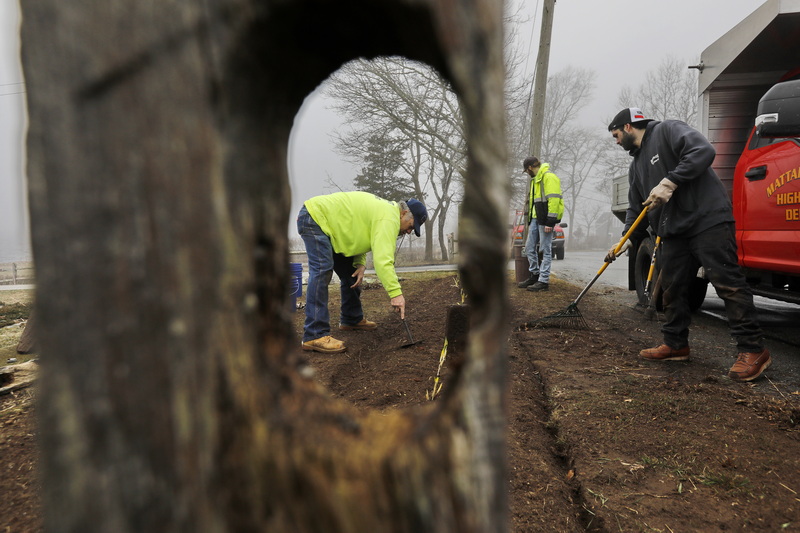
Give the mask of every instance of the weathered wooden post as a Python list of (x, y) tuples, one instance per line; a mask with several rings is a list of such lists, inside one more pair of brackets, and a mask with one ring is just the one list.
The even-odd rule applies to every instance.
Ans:
[[(94, 531), (467, 532), (504, 531), (507, 527), (504, 466), (505, 211), (502, 3), (495, 0), (387, 0), (368, 2), (278, 0), (133, 1), (41, 0), (23, 3), (22, 48), (30, 121), (27, 143), (32, 236), (37, 272), (37, 343), (43, 364), (40, 402), (43, 481), (47, 531)], [(322, 395), (316, 382), (302, 377), (296, 356), (299, 343), (285, 309), (289, 191), (286, 162), (289, 132), (304, 98), (341, 64), (353, 58), (397, 54), (429, 63), (449, 79), (460, 96), (467, 131), (468, 167), (460, 244), (462, 276), (472, 307), (469, 347), (458, 385), (435, 415), (399, 412), (376, 416)]]

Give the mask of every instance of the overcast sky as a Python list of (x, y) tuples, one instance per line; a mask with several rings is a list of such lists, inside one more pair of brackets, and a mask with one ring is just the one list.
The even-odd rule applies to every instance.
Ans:
[(16, 0), (0, 0), (0, 262), (27, 259), (28, 252), (25, 213), (24, 185), (22, 155), (22, 145), (24, 122), (24, 85), (18, 57), (19, 42), (17, 25), (19, 18)]
[[(665, 57), (672, 56), (685, 61), (687, 65), (696, 63), (704, 49), (749, 14), (763, 4), (763, 0), (562, 0), (556, 0), (550, 62), (550, 75), (568, 66), (591, 69), (597, 72), (595, 98), (581, 116), (586, 126), (595, 126), (603, 133), (605, 121), (618, 111), (616, 101), (619, 89), (625, 84), (635, 88), (642, 82), (647, 71), (656, 68)], [(9, 235), (24, 234), (25, 223), (22, 213), (24, 208), (22, 150), (24, 94), (20, 94), (23, 80), (19, 65), (18, 10), (17, 0), (0, 0), (0, 263), (6, 259), (16, 245)], [(289, 164), (293, 192), (292, 217), (307, 198), (332, 191), (325, 186), (326, 177), (340, 183), (348, 183), (356, 170), (343, 162), (330, 145), (330, 135), (339, 125), (337, 118), (328, 108), (330, 104), (315, 93), (310, 95), (296, 119), (291, 141)], [(536, 61), (543, 0), (513, 0), (521, 3), (529, 21), (520, 30), (523, 49), (531, 52), (527, 71), (532, 72)]]
[[(549, 71), (550, 75), (569, 66), (595, 70), (597, 86), (594, 99), (580, 116), (587, 127), (595, 126), (604, 134), (607, 123), (617, 112), (617, 96), (622, 85), (636, 87), (643, 82), (647, 71), (657, 68), (664, 58), (672, 56), (685, 61), (686, 65), (696, 64), (703, 50), (762, 4), (762, 0), (557, 0), (554, 12)], [(325, 188), (325, 179), (329, 174), (336, 183), (347, 183), (357, 171), (341, 161), (341, 157), (333, 151), (329, 141), (331, 132), (339, 126), (336, 116), (328, 109), (329, 103), (315, 93), (307, 98), (305, 105), (296, 119), (290, 150), (290, 169), (293, 192), (292, 213), (296, 213), (308, 197), (333, 191)], [(529, 53), (527, 76), (534, 72), (538, 50), (543, 0), (512, 0), (522, 5), (522, 14), (528, 22), (519, 29), (522, 49)]]

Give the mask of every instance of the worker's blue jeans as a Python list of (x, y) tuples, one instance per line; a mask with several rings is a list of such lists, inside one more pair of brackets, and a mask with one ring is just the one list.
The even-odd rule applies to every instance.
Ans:
[[(530, 224), (528, 233), (528, 237), (524, 251), (529, 263), (529, 270), (533, 276), (538, 274), (538, 281), (542, 283), (549, 283), (549, 279), (552, 261), (552, 242), (554, 231), (548, 232), (544, 231), (545, 226), (537, 223), (536, 219), (533, 219)], [(540, 266), (538, 259), (538, 249), (540, 242), (542, 250), (542, 261)]]
[(355, 271), (352, 258), (334, 252), (330, 239), (312, 218), (304, 206), (299, 213), (297, 221), (297, 230), (305, 244), (308, 260), (309, 274), (306, 298), (306, 313), (303, 336), (303, 342), (330, 335), (330, 320), (328, 306), (328, 291), (334, 270), (340, 278), (341, 302), (340, 323), (346, 325), (355, 325), (363, 319), (363, 312), (360, 300), (361, 288), (350, 288), (356, 279), (351, 276)]

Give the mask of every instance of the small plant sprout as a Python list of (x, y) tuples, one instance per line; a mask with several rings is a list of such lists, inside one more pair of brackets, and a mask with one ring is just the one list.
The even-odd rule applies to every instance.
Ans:
[(439, 362), (436, 375), (434, 379), (433, 387), (431, 391), (426, 393), (426, 399), (430, 400), (430, 401), (434, 400), (441, 391), (443, 386), (440, 376), (441, 370), (446, 359), (448, 343), (447, 339), (445, 339), (443, 347), (440, 354)]

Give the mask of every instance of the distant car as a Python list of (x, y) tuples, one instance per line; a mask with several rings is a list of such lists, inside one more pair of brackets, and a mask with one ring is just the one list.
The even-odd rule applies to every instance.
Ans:
[[(565, 255), (565, 249), (566, 237), (563, 229), (569, 226), (565, 223), (557, 223), (554, 228), (555, 233), (552, 245), (552, 249), (554, 257), (559, 260), (563, 260)], [(514, 228), (514, 245), (524, 245), (523, 238), (525, 228), (524, 225), (519, 225)]]
[(552, 244), (552, 248), (553, 254), (558, 260), (564, 260), (566, 238), (563, 229), (569, 226), (565, 223), (557, 223), (554, 228), (555, 233)]

